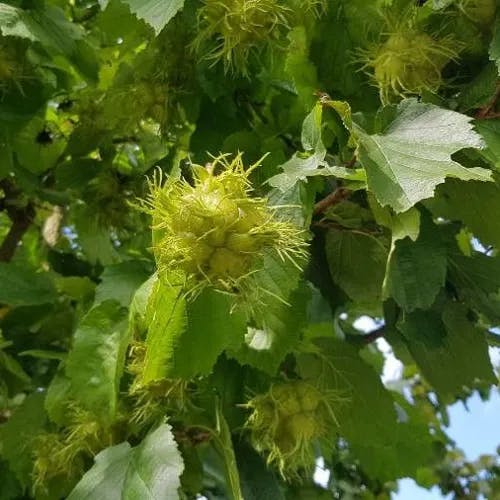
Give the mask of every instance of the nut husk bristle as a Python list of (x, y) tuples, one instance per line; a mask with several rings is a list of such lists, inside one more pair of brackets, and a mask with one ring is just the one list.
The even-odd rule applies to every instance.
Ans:
[(242, 154), (233, 157), (222, 155), (215, 157), (208, 166), (192, 165), (194, 180), (193, 185), (182, 179), (169, 178), (164, 184), (159, 173), (150, 182), (150, 194), (144, 204), (153, 217), (153, 242), (160, 278), (179, 272), (185, 275), (187, 295), (195, 295), (205, 287), (210, 286), (223, 292), (239, 294), (251, 289), (252, 276), (261, 269), (264, 253), (268, 251), (276, 252), (283, 260), (293, 261), (299, 267), (306, 253), (305, 232), (290, 222), (277, 219), (278, 207), (270, 206), (266, 198), (251, 196), (252, 192), (248, 174), (260, 164), (255, 164), (246, 169), (242, 161)]

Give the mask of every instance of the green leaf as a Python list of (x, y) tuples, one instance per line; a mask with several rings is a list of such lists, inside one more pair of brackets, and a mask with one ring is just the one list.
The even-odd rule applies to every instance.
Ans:
[[(349, 439), (361, 444), (366, 438), (366, 443), (371, 442), (375, 445), (385, 441), (387, 432), (386, 428), (393, 426), (396, 422), (396, 413), (389, 393), (383, 386), (379, 378), (373, 369), (360, 358), (356, 350), (344, 342), (339, 341), (331, 342), (326, 342), (320, 344), (338, 375), (337, 380), (328, 380), (329, 385), (333, 383), (339, 394), (345, 398), (345, 402), (339, 404), (335, 412), (342, 433)], [(377, 419), (364, 418), (370, 411), (377, 415)]]
[(220, 401), (216, 400), (216, 420), (217, 438), (214, 442), (214, 446), (221, 457), (224, 463), (227, 489), (230, 493), (230, 498), (236, 500), (243, 499), (240, 483), (239, 473), (236, 460), (231, 433), (230, 429), (222, 411)]
[[(370, 34), (375, 33), (377, 37), (384, 30), (383, 18), (380, 14), (381, 2), (376, 1), (368, 2), (364, 0), (329, 2), (326, 14), (315, 26), (315, 42), (312, 49), (313, 56), (321, 82), (328, 82), (328, 87), (337, 95), (348, 97), (350, 104), (357, 108), (370, 108), (378, 106), (378, 102), (376, 90), (367, 85), (367, 76), (361, 71), (354, 71), (354, 55), (359, 47), (365, 46)], [(332, 25), (336, 26), (335, 30), (331, 29)], [(384, 2), (385, 6), (390, 2)]]
[(459, 304), (450, 303), (445, 308), (442, 315), (437, 312), (429, 311), (422, 311), (406, 314), (398, 326), (414, 359), (425, 378), (444, 397), (461, 395), (466, 387), (473, 388), (479, 382), (497, 383), (489, 358), (488, 347), (484, 332), (478, 329), (467, 319), (466, 312)]
[(129, 329), (132, 338), (140, 338), (147, 331), (148, 323), (146, 320), (147, 305), (157, 278), (156, 274), (153, 274), (150, 278), (143, 283), (135, 292), (130, 305), (129, 312)]
[(269, 192), (267, 196), (271, 206), (276, 206), (283, 207), (275, 214), (280, 220), (292, 223), (305, 230), (310, 227), (314, 205), (315, 190), (310, 188), (305, 184), (300, 182), (295, 184), (291, 188), (286, 191), (282, 191), (278, 189), (274, 189)]
[(151, 433), (136, 447), (132, 448), (129, 443), (125, 442), (113, 447), (108, 448), (98, 454), (95, 458), (95, 464), (83, 477), (70, 494), (67, 500), (89, 500), (94, 499), (119, 500), (136, 500), (140, 499), (155, 500), (176, 500), (180, 497), (177, 492), (180, 485), (180, 476), (183, 470), (183, 463), (169, 425), (163, 424)]
[(1, 460), (0, 463), (0, 500), (16, 500), (23, 497), (23, 492), (21, 487), (19, 483), (16, 478), (9, 469), (5, 461)]
[(354, 127), (359, 141), (359, 159), (366, 170), (368, 186), (382, 206), (389, 205), (397, 212), (404, 212), (420, 201), (432, 197), (436, 186), (444, 182), (446, 177), (454, 177), (464, 180), (473, 180), (486, 181), (491, 180), (491, 172), (480, 167), (466, 168), (450, 158), (452, 154), (463, 148), (482, 148), (482, 141), (478, 134), (473, 131), (470, 117), (429, 104), (418, 103), (414, 100), (402, 101), (398, 109), (398, 114), (392, 123), (380, 134), (369, 135), (358, 126)]
[(111, 40), (115, 40), (119, 37), (123, 37), (123, 42), (121, 46), (122, 51), (134, 50), (143, 41), (150, 38), (151, 31), (149, 26), (145, 23), (138, 20), (137, 16), (132, 13), (129, 6), (125, 3), (119, 0), (107, 1), (105, 6), (101, 1), (101, 7), (102, 11), (96, 19), (96, 27)]
[(438, 196), (427, 204), (435, 216), (439, 216), (452, 221), (461, 220), (476, 237), (480, 239), (483, 245), (493, 245), (500, 249), (500, 218), (491, 215), (500, 213), (500, 187), (493, 183), (471, 182), (465, 184), (455, 180), (448, 180), (438, 191)]
[(95, 305), (108, 300), (113, 299), (117, 301), (125, 307), (129, 306), (136, 291), (142, 283), (146, 280), (150, 273), (149, 266), (147, 262), (130, 260), (115, 265), (107, 266), (101, 276), (101, 282), (96, 288)]
[(67, 405), (72, 396), (71, 391), (71, 380), (66, 376), (61, 368), (60, 368), (51, 381), (50, 385), (48, 386), (45, 401), (45, 408), (50, 420), (60, 425), (64, 425), (68, 419)]
[(241, 364), (247, 364), (264, 371), (274, 376), (286, 355), (297, 349), (300, 343), (302, 329), (306, 326), (307, 316), (307, 311), (311, 295), (310, 289), (303, 283), (287, 297), (287, 305), (280, 302), (272, 302), (266, 307), (256, 313), (255, 320), (258, 327), (248, 327), (245, 337), (245, 341), (238, 351), (231, 351), (231, 356), (238, 360)]
[(418, 238), (420, 227), (420, 214), (419, 210), (413, 207), (407, 211), (397, 214), (392, 211), (389, 207), (382, 207), (373, 195), (369, 194), (368, 199), (374, 217), (377, 223), (392, 230), (392, 242), (393, 246), (396, 241), (407, 237), (414, 241)]
[(2, 350), (0, 350), (0, 373), (2, 381), (8, 383), (8, 379), (12, 377), (25, 386), (31, 383), (31, 379), (16, 359)]
[(402, 308), (407, 311), (412, 311), (416, 309), (425, 309), (431, 306), (440, 290), (444, 286), (447, 268), (446, 245), (441, 239), (439, 230), (429, 219), (423, 218), (418, 239), (414, 242), (408, 237), (395, 242), (392, 246), (388, 262), (383, 288), (384, 298), (393, 297)]
[(327, 222), (333, 221), (343, 228), (360, 230), (365, 224), (368, 225), (374, 222), (374, 218), (372, 212), (356, 203), (346, 200), (340, 202), (328, 207), (324, 213), (325, 218)]
[(313, 151), (326, 153), (326, 149), (323, 144), (322, 137), (322, 111), (323, 109), (321, 103), (317, 103), (303, 121), (301, 136), (301, 142), (305, 151)]
[(496, 63), (499, 74), (500, 74), (500, 16), (497, 15), (495, 23), (493, 30), (493, 36), (490, 44), (489, 51), (489, 58)]
[(378, 301), (382, 295), (382, 285), (384, 277), (384, 272), (388, 256), (388, 252), (382, 240), (372, 235), (356, 231), (342, 230), (329, 230), (326, 236), (325, 249), (331, 277), (347, 294), (351, 299), (365, 302)]
[(225, 350), (240, 345), (243, 341), (246, 330), (246, 316), (237, 309), (231, 312), (232, 304), (232, 298), (210, 289), (206, 289), (192, 302), (188, 303), (186, 308), (187, 318), (187, 325), (185, 330), (179, 338), (173, 354), (173, 361), (172, 368), (169, 374), (176, 377), (189, 378), (196, 375), (206, 375), (210, 373), (219, 355)]
[(76, 50), (76, 45), (75, 41), (82, 38), (84, 33), (82, 29), (77, 25), (70, 22), (66, 19), (62, 10), (57, 7), (50, 5), (44, 5), (43, 8), (28, 9), (24, 10), (4, 3), (0, 3), (0, 31), (5, 36), (14, 36), (28, 39), (35, 42), (39, 42), (47, 48), (69, 56)]
[(71, 382), (72, 392), (73, 397), (86, 408), (108, 424), (112, 423), (116, 415), (119, 386), (120, 379), (123, 372), (126, 348), (128, 344), (127, 325), (127, 310), (114, 300), (108, 300), (92, 308), (82, 319), (74, 335), (73, 345), (68, 355), (66, 366), (66, 372)]
[(260, 500), (265, 499), (284, 500), (285, 498), (279, 486), (279, 482), (273, 472), (266, 467), (266, 464), (262, 457), (258, 454), (247, 444), (243, 441), (236, 441), (234, 445), (237, 461), (243, 497), (246, 500)]
[(28, 356), (40, 359), (48, 359), (64, 361), (68, 355), (64, 352), (58, 351), (54, 351), (38, 349), (31, 349), (19, 353), (19, 356)]
[[(308, 39), (305, 27), (301, 26), (297, 26), (290, 31), (287, 38), (290, 42), (288, 49), (288, 54), (286, 58), (284, 67), (285, 72), (292, 78), (294, 88), (307, 111), (313, 105), (316, 99), (314, 92), (317, 87), (316, 70), (315, 65), (310, 62), (308, 55), (309, 50), (308, 43)], [(306, 150), (310, 149), (303, 140), (303, 144)]]
[(497, 293), (500, 289), (500, 257), (490, 257), (480, 253), (476, 252), (469, 258), (458, 253), (450, 255), (450, 269), (455, 282), (461, 288), (476, 287), (488, 293)]
[(238, 350), (230, 352), (241, 364), (249, 364), (274, 375), (285, 356), (296, 348), (300, 340), (301, 330), (306, 321), (307, 309), (311, 293), (308, 287), (300, 281), (302, 272), (290, 261), (283, 261), (276, 255), (269, 252), (265, 257), (262, 271), (256, 274), (256, 290), (265, 290), (260, 298), (261, 304), (256, 300), (257, 305), (251, 304), (253, 310), (251, 314), (253, 326), (246, 329), (245, 342)]
[(269, 184), (283, 192), (288, 192), (299, 180), (305, 180), (310, 176), (334, 176), (339, 178), (361, 182), (365, 182), (364, 172), (360, 169), (349, 169), (344, 167), (334, 166), (329, 166), (325, 160), (326, 150), (322, 140), (322, 117), (323, 105), (318, 102), (304, 120), (302, 128), (301, 141), (305, 152), (295, 153), (293, 157), (279, 167), (284, 172), (274, 176), (268, 180)]
[[(500, 119), (490, 119), (486, 120), (475, 121), (475, 128), (485, 141), (487, 147), (482, 151), (482, 155), (492, 162), (496, 169), (500, 171)], [(496, 85), (496, 78), (495, 83)]]
[(184, 5), (184, 0), (121, 0), (130, 7), (131, 12), (151, 26), (154, 30), (157, 36), (162, 30)]
[(305, 180), (307, 176), (321, 167), (328, 166), (324, 160), (326, 153), (326, 149), (323, 144), (321, 136), (322, 120), (322, 107), (319, 102), (306, 117), (303, 122), (301, 140), (306, 153), (297, 153), (289, 160), (280, 167), (284, 172), (273, 177), (268, 181), (270, 185), (285, 192), (293, 187), (295, 183), (301, 180)]
[(49, 303), (53, 301), (57, 298), (56, 290), (49, 274), (44, 272), (37, 272), (28, 266), (15, 263), (4, 263), (0, 262), (0, 303), (17, 306), (35, 305)]
[(55, 136), (53, 140), (47, 144), (40, 144), (37, 140), (38, 135), (45, 129), (47, 121), (45, 115), (39, 115), (34, 118), (16, 134), (12, 146), (16, 153), (19, 163), (30, 172), (37, 174), (44, 172), (55, 166), (57, 162), (64, 152), (66, 145), (66, 141), (61, 137)]
[(0, 426), (0, 454), (8, 463), (10, 469), (25, 489), (30, 483), (30, 479), (32, 468), (32, 458), (31, 453), (33, 441), (43, 430), (46, 421), (46, 417), (44, 409), (44, 395), (40, 392), (29, 395), (17, 409), (7, 422)]
[[(495, 92), (496, 88), (496, 84), (498, 77), (498, 70), (496, 64), (490, 63), (467, 85), (463, 87), (458, 97), (459, 107), (459, 111), (464, 112), (464, 113), (485, 106), (487, 106)], [(480, 124), (486, 122), (480, 120)], [(476, 129), (478, 129), (477, 124), (476, 125)]]
[(500, 291), (500, 257), (491, 257), (475, 252), (469, 258), (456, 251), (451, 254), (448, 260), (450, 280), (456, 288), (457, 292), (461, 298), (467, 300), (479, 311), (487, 317), (494, 323), (500, 322), (500, 298), (497, 296)]
[(74, 219), (75, 225), (78, 235), (78, 239), (87, 258), (93, 264), (99, 262), (103, 265), (109, 265), (115, 263), (119, 260), (118, 254), (111, 240), (111, 236), (108, 228), (102, 225), (99, 220), (88, 206), (82, 205), (75, 209)]
[(165, 283), (157, 278), (152, 287), (146, 308), (146, 323), (148, 327), (146, 342), (146, 353), (143, 371), (141, 377), (142, 383), (146, 384), (150, 382), (163, 379), (172, 371), (174, 350), (187, 325), (186, 310), (186, 304), (183, 295), (182, 285)]
[(398, 214), (393, 214), (391, 223), (392, 235), (392, 240), (394, 241), (405, 238), (407, 237), (413, 241), (417, 240), (420, 230), (420, 213), (417, 209), (413, 208), (405, 212)]
[(290, 189), (300, 180), (306, 180), (307, 174), (317, 170), (321, 166), (325, 166), (324, 157), (323, 153), (314, 153), (310, 155), (301, 155), (297, 152), (290, 160), (279, 166), (284, 172), (271, 177), (268, 181), (269, 185), (282, 191), (285, 192)]
[(361, 463), (364, 470), (381, 481), (392, 480), (396, 478), (414, 474), (418, 467), (431, 461), (433, 456), (432, 438), (426, 425), (421, 425), (407, 413), (403, 419), (399, 419), (394, 402), (389, 391), (384, 388), (379, 376), (372, 367), (363, 361), (354, 347), (342, 341), (322, 338), (315, 341), (319, 356), (302, 355), (299, 359), (299, 370), (303, 377), (316, 379), (320, 385), (336, 392), (340, 400), (332, 409), (339, 426), (339, 432), (348, 442), (355, 456)]

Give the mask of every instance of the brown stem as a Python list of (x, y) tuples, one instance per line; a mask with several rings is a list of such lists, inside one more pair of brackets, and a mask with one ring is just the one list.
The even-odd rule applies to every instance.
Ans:
[(339, 187), (334, 191), (318, 202), (314, 207), (313, 214), (316, 215), (320, 214), (326, 211), (327, 208), (341, 202), (348, 197), (352, 193), (348, 188)]

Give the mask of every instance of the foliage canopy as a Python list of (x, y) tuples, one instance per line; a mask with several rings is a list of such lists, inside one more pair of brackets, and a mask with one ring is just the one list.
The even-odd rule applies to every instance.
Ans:
[[(447, 406), (477, 391), (486, 399), (498, 381), (488, 350), (500, 346), (500, 152), (500, 13), (496, 0), (8, 0), (0, 3), (0, 499), (192, 499), (268, 499), (389, 498), (399, 478), (411, 477), (427, 489), (435, 485), (458, 498), (500, 498), (500, 465), (495, 455), (469, 463), (446, 434)], [(383, 380), (382, 337), (403, 365), (399, 380)], [(327, 484), (315, 484), (313, 475), (318, 459), (329, 473)]]

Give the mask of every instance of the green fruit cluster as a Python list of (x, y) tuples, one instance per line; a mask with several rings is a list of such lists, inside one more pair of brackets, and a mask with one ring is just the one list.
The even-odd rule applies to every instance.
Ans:
[(167, 107), (168, 101), (168, 90), (167, 85), (153, 81), (141, 81), (128, 84), (114, 86), (105, 92), (91, 90), (78, 102), (77, 109), (82, 117), (80, 123), (80, 127), (87, 127), (91, 130), (111, 131), (115, 133), (130, 134), (137, 128), (137, 124), (140, 119), (151, 119), (162, 126), (166, 124), (168, 117)]
[(246, 75), (250, 56), (257, 54), (264, 49), (269, 48), (281, 38), (282, 33), (289, 28), (290, 9), (278, 0), (205, 0), (204, 5), (199, 12), (199, 33), (195, 41), (195, 46), (198, 51), (204, 52), (204, 56), (215, 63), (219, 61), (223, 63), (225, 70), (232, 70)]
[(160, 274), (167, 274), (171, 271), (181, 271), (186, 276), (190, 291), (195, 293), (205, 286), (209, 285), (226, 292), (241, 292), (249, 278), (259, 269), (259, 263), (267, 249), (274, 250), (281, 256), (293, 260), (301, 258), (305, 252), (304, 232), (290, 222), (277, 220), (275, 207), (270, 207), (266, 199), (250, 196), (251, 189), (248, 174), (256, 165), (245, 171), (240, 154), (231, 161), (223, 154), (206, 167), (193, 165), (194, 181), (192, 185), (183, 180), (171, 179), (163, 185), (157, 180), (151, 183), (151, 190), (147, 204), (153, 217), (153, 243)]
[(90, 412), (71, 405), (68, 409), (66, 416), (71, 423), (63, 431), (56, 433), (45, 432), (38, 435), (33, 442), (33, 488), (37, 498), (46, 498), (48, 485), (59, 482), (66, 477), (75, 480), (83, 473), (86, 461), (100, 450), (113, 444), (113, 430), (102, 425)]
[(245, 426), (250, 430), (252, 443), (256, 449), (266, 454), (268, 462), (277, 466), (284, 478), (293, 477), (300, 468), (313, 468), (315, 455), (313, 447), (315, 440), (326, 438), (327, 429), (336, 424), (333, 408), (341, 399), (331, 392), (322, 392), (315, 386), (305, 381), (296, 381), (272, 385), (267, 393), (258, 395), (246, 405), (253, 411)]
[(424, 91), (435, 91), (443, 84), (442, 71), (445, 65), (457, 57), (459, 44), (451, 36), (438, 39), (417, 30), (402, 27), (388, 35), (387, 39), (381, 44), (374, 45), (364, 54), (365, 66), (371, 69), (373, 78), (380, 91), (381, 100), (385, 103), (390, 102), (393, 97), (405, 96), (415, 94), (420, 94)]

